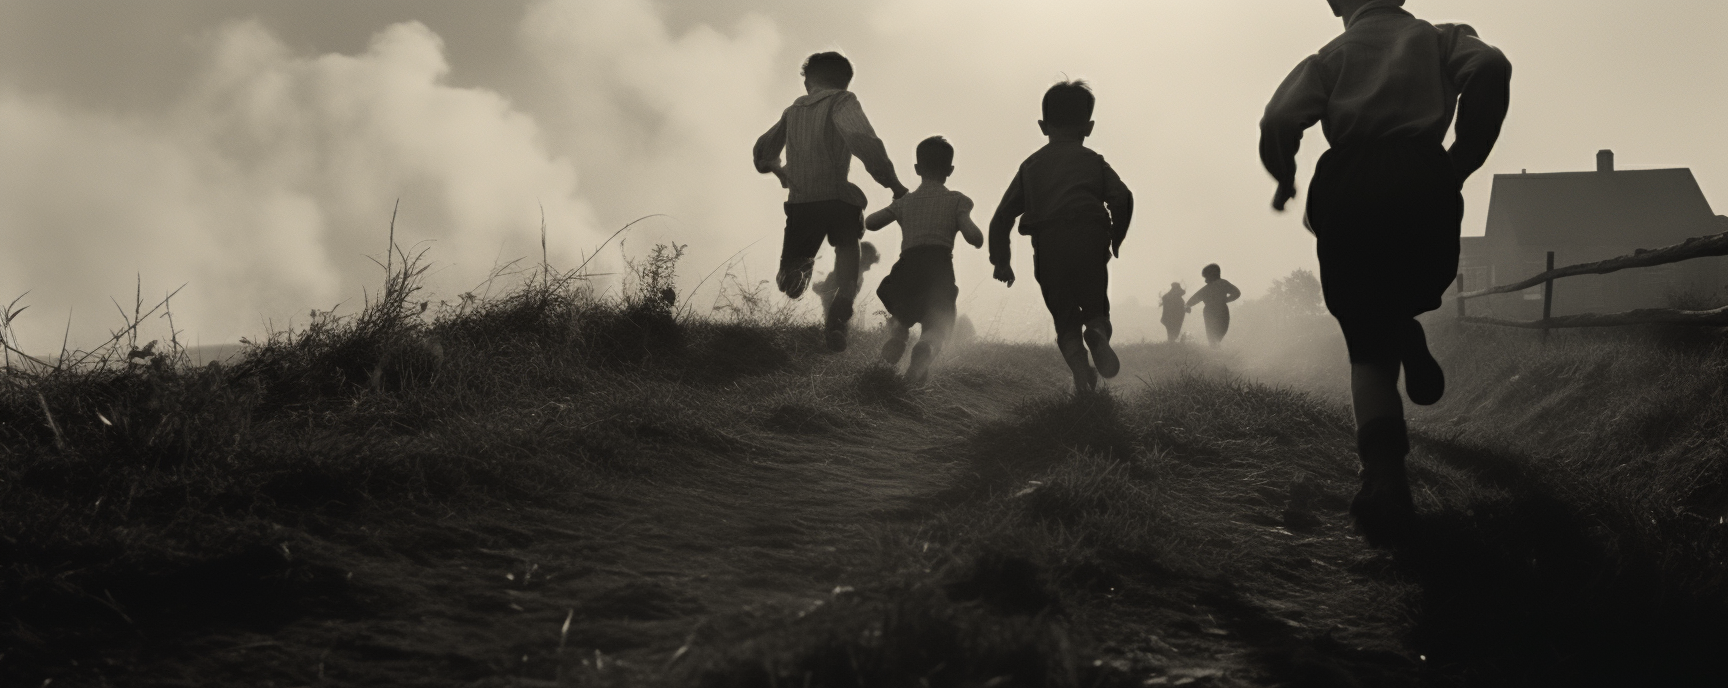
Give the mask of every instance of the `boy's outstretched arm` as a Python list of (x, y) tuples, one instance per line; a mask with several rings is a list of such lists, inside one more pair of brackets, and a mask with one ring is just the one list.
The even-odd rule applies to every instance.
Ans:
[(1133, 195), (1106, 161), (1103, 165), (1105, 187), (1104, 192), (1104, 201), (1111, 217), (1111, 245), (1112, 255), (1119, 258), (1119, 250), (1128, 230), (1133, 211)]
[(867, 216), (864, 223), (866, 229), (873, 231), (879, 230), (896, 221), (893, 204), (874, 212)]
[(982, 231), (972, 220), (970, 215), (975, 205), (970, 198), (962, 196), (957, 208), (957, 222), (960, 232), (969, 245), (980, 249), (984, 244), (984, 237)]
[(1460, 91), (1454, 144), (1449, 151), (1455, 173), (1460, 184), (1484, 164), (1497, 140), (1509, 108), (1511, 65), (1502, 52), (1480, 40), (1467, 24), (1448, 28), (1455, 33), (1455, 41), (1447, 68)]
[(1278, 183), (1272, 204), (1275, 210), (1283, 211), (1287, 202), (1296, 195), (1296, 155), (1303, 133), (1325, 115), (1328, 94), (1322, 72), (1326, 68), (1316, 55), (1308, 58), (1298, 65), (1280, 86), (1268, 104), (1261, 122), (1260, 157), (1265, 168)]
[(989, 230), (989, 249), (990, 261), (995, 267), (994, 277), (1011, 287), (1015, 278), (1011, 266), (1010, 233), (1017, 218), (1024, 213), (1025, 200), (1020, 174), (1017, 172), (991, 220)]
[(899, 180), (884, 145), (874, 132), (855, 96), (849, 93), (843, 93), (837, 97), (844, 99), (834, 105), (831, 116), (834, 124), (846, 143), (849, 151), (862, 162), (867, 172), (880, 184), (893, 192), (893, 197), (898, 199), (909, 191)]

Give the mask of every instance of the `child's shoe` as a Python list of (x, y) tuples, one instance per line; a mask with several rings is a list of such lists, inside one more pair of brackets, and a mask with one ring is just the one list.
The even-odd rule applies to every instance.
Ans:
[(776, 279), (777, 288), (789, 298), (794, 299), (800, 298), (811, 282), (814, 266), (814, 259), (810, 259), (793, 269), (789, 270), (784, 267), (778, 273)]
[(911, 358), (905, 376), (906, 383), (912, 386), (921, 386), (928, 381), (930, 366), (934, 359), (935, 351), (931, 344), (922, 341), (912, 348)]
[(1108, 319), (1100, 318), (1088, 324), (1083, 338), (1091, 353), (1092, 359), (1098, 374), (1105, 378), (1113, 378), (1119, 373), (1120, 367), (1119, 358), (1108, 343), (1112, 333), (1112, 326)]
[(1409, 448), (1406, 424), (1401, 418), (1380, 418), (1367, 422), (1358, 432), (1358, 448), (1363, 467), (1360, 474), (1362, 486), (1350, 505), (1350, 513), (1357, 529), (1374, 548), (1396, 546), (1408, 536), (1414, 524), (1414, 510), (1405, 464)]
[(1402, 361), (1406, 393), (1412, 402), (1421, 405), (1432, 405), (1442, 398), (1445, 388), (1445, 380), (1442, 368), (1427, 347), (1425, 333), (1420, 323), (1411, 319), (1402, 335)]

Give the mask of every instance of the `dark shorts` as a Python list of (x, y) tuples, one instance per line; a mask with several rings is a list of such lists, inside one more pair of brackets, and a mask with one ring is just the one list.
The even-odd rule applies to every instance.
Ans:
[(1463, 202), (1449, 156), (1438, 141), (1404, 140), (1335, 148), (1322, 155), (1310, 186), (1307, 204), (1308, 222), (1315, 232), (1325, 304), (1343, 328), (1352, 361), (1359, 362), (1395, 356), (1401, 327), (1413, 317), (1440, 307), (1444, 293), (1457, 277)]
[(1217, 343), (1225, 337), (1229, 329), (1231, 316), (1228, 304), (1206, 305), (1203, 312), (1203, 318), (1209, 342)]
[(1058, 337), (1077, 336), (1084, 325), (1098, 319), (1108, 319), (1110, 312), (1108, 294), (1109, 228), (1080, 224), (1041, 229), (1033, 238), (1034, 252), (1034, 275), (1039, 284), (1045, 303), (1053, 318)]
[(782, 268), (798, 265), (815, 258), (825, 238), (831, 246), (838, 247), (857, 244), (864, 232), (862, 208), (839, 200), (784, 204), (786, 221), (781, 259)]
[(922, 324), (926, 330), (944, 325), (954, 319), (958, 290), (954, 273), (951, 248), (937, 246), (921, 246), (905, 250), (875, 291), (886, 311), (903, 325)]

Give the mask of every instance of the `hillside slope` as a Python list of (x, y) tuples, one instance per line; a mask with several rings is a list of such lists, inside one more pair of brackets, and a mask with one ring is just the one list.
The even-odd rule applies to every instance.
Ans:
[(1436, 411), (1418, 432), (1413, 464), (1424, 535), (1399, 553), (1370, 550), (1350, 533), (1345, 512), (1355, 472), (1348, 413), (1333, 400), (1243, 380), (1210, 353), (1177, 344), (1124, 346), (1124, 372), (1103, 395), (1074, 399), (1051, 347), (982, 343), (955, 348), (926, 389), (908, 389), (871, 359), (879, 333), (863, 332), (846, 355), (821, 353), (815, 328), (676, 320), (652, 305), (554, 302), (526, 297), (415, 327), (396, 317), (358, 321), (256, 349), (233, 366), (195, 369), (141, 366), (108, 374), (8, 380), (0, 454), (1, 564), (0, 680), (9, 685), (474, 685), (950, 686), (1711, 684), (1725, 676), (1711, 650), (1728, 637), (1707, 552), (1671, 553), (1660, 570), (1635, 565), (1665, 544), (1597, 514), (1604, 497), (1542, 470), (1541, 454)]

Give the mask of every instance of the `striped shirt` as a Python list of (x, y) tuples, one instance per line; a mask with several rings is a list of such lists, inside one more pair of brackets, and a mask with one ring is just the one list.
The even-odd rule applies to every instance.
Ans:
[(862, 161), (867, 172), (884, 187), (894, 188), (900, 183), (882, 142), (876, 135), (854, 94), (846, 90), (826, 89), (800, 97), (785, 110), (779, 121), (757, 140), (753, 152), (756, 169), (764, 174), (779, 162), (782, 149), (786, 152), (786, 169), (790, 204), (838, 199), (863, 209), (867, 202), (862, 190), (847, 180), (851, 158), (854, 154)]
[(960, 192), (949, 190), (940, 182), (926, 180), (915, 190), (896, 200), (886, 208), (877, 212), (873, 217), (885, 217), (900, 224), (903, 235), (901, 250), (902, 255), (911, 248), (922, 246), (937, 246), (952, 250), (956, 233), (969, 230), (968, 234), (979, 236), (983, 234), (972, 221), (970, 215), (974, 205), (972, 200)]

